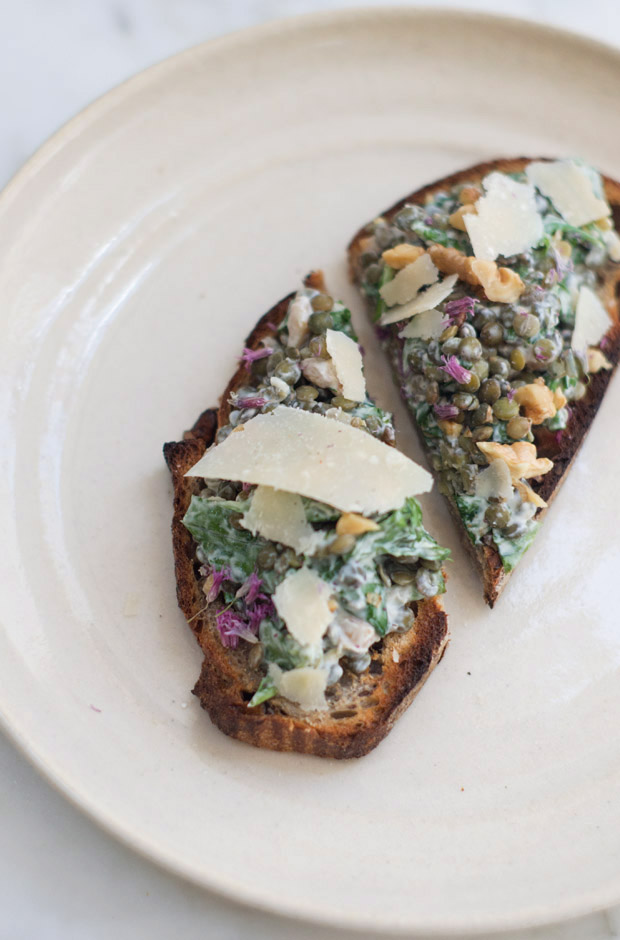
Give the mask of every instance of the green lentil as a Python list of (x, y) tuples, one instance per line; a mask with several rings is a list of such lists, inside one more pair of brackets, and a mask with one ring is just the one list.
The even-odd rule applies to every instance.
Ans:
[(340, 408), (345, 411), (350, 411), (354, 410), (358, 403), (354, 401), (341, 396), (334, 396), (331, 401), (331, 405), (334, 407)]
[(518, 372), (522, 371), (524, 369), (526, 362), (524, 352), (519, 346), (513, 349), (510, 355), (510, 362), (513, 368)]
[(319, 335), (332, 328), (334, 323), (333, 318), (329, 312), (320, 309), (311, 315), (308, 321), (308, 325), (312, 334)]
[(540, 331), (540, 321), (538, 317), (532, 314), (515, 314), (512, 324), (512, 327), (517, 335), (523, 338), (534, 338)]
[(462, 358), (470, 362), (478, 361), (482, 356), (483, 352), (481, 342), (474, 337), (467, 337), (460, 342), (459, 351)]
[(497, 379), (490, 378), (483, 382), (480, 391), (480, 396), (481, 401), (492, 405), (501, 397), (501, 388)]
[(485, 521), (490, 525), (500, 528), (504, 528), (510, 521), (510, 511), (506, 505), (498, 504), (488, 506), (485, 512)]
[(507, 433), (512, 439), (517, 440), (525, 438), (530, 432), (532, 423), (530, 419), (522, 416), (516, 416), (509, 419), (506, 429)]
[(303, 385), (298, 387), (295, 391), (298, 400), (302, 402), (313, 402), (318, 396), (318, 390), (314, 386), (308, 385)]
[(504, 336), (504, 330), (501, 324), (496, 321), (491, 321), (493, 322), (486, 323), (481, 330), (480, 337), (481, 342), (487, 346), (495, 347), (501, 344)]
[(311, 305), (314, 311), (324, 312), (332, 310), (334, 303), (333, 298), (329, 295), (325, 293), (320, 293), (311, 298)]
[(508, 399), (507, 397), (501, 397), (493, 405), (493, 413), (495, 417), (501, 420), (509, 420), (519, 414), (519, 405), (516, 401)]

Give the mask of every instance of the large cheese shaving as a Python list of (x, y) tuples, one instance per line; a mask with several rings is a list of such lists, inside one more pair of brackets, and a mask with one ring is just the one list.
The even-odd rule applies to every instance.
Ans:
[(606, 201), (598, 197), (594, 191), (592, 179), (586, 170), (574, 162), (567, 161), (535, 162), (528, 165), (525, 172), (531, 183), (546, 197), (550, 200), (555, 208), (570, 225), (581, 226), (608, 216), (612, 213)]
[(453, 274), (434, 284), (424, 291), (420, 293), (410, 302), (394, 308), (382, 317), (380, 321), (381, 325), (388, 325), (421, 314), (434, 308), (444, 301), (452, 292), (458, 279), (458, 274)]
[(536, 207), (534, 187), (528, 183), (519, 183), (501, 172), (493, 172), (483, 180), (485, 195), (476, 202), (477, 213), (464, 215), (464, 221), (476, 258), (493, 262), (499, 255), (506, 257), (527, 251), (539, 242), (543, 234), (543, 221)]
[(392, 280), (383, 285), (379, 291), (382, 298), (389, 307), (406, 303), (415, 297), (421, 288), (437, 281), (438, 277), (438, 270), (428, 254), (424, 253), (413, 262), (399, 271)]
[(299, 495), (275, 489), (269, 486), (258, 486), (253, 495), (250, 507), (241, 520), (241, 525), (255, 535), (260, 535), (269, 540), (276, 541), (293, 548), (297, 553), (312, 553), (321, 542), (322, 538), (307, 521), (302, 500)]
[(597, 346), (612, 324), (608, 313), (601, 301), (591, 289), (584, 285), (580, 289), (577, 302), (575, 322), (571, 344), (573, 349), (578, 352), (586, 353), (587, 348)]
[(269, 676), (273, 681), (279, 693), (291, 701), (298, 703), (303, 709), (322, 709), (326, 708), (325, 691), (327, 684), (327, 674), (324, 670), (312, 667), (301, 667), (290, 670), (284, 671), (274, 663), (269, 664)]
[(341, 392), (344, 397), (351, 400), (360, 402), (366, 399), (366, 386), (362, 366), (362, 356), (358, 344), (343, 332), (329, 329), (326, 332), (326, 340), (327, 350), (333, 362)]
[(317, 414), (279, 405), (272, 413), (256, 416), (240, 426), (221, 443), (210, 448), (186, 475), (203, 478), (232, 480), (265, 485), (306, 496), (344, 511), (359, 512), (365, 515), (389, 511), (401, 507), (405, 498), (429, 491), (433, 484), (429, 473), (395, 449), (379, 441), (364, 431)]
[(444, 330), (444, 314), (439, 309), (432, 309), (421, 313), (414, 317), (399, 334), (399, 338), (419, 338), (427, 340), (438, 338)]
[(316, 645), (322, 638), (333, 617), (333, 612), (330, 608), (329, 600), (332, 592), (330, 586), (313, 571), (305, 566), (290, 574), (277, 586), (273, 598), (276, 609), (294, 638), (303, 645)]

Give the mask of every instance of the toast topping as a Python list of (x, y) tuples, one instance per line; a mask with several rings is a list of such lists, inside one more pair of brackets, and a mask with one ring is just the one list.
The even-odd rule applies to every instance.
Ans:
[[(359, 348), (350, 324), (350, 314), (326, 294), (305, 288), (289, 305), (287, 318), (268, 340), (270, 355), (244, 357), (249, 369), (249, 383), (232, 394), (228, 425), (219, 429), (217, 442), (189, 472), (204, 479), (204, 488), (191, 502), (183, 521), (195, 540), (208, 602), (219, 606), (214, 621), (224, 646), (250, 648), (254, 668), (263, 668), (264, 676), (248, 706), (253, 707), (279, 694), (307, 709), (322, 709), (345, 668), (362, 674), (371, 662), (370, 647), (391, 631), (408, 631), (416, 620), (411, 604), (444, 591), (442, 564), (449, 554), (424, 531), (420, 507), (412, 495), (430, 489), (431, 475), (388, 445), (394, 436), (391, 418), (366, 397)], [(302, 337), (300, 349), (291, 346), (291, 338)]]
[[(416, 419), (438, 477), (441, 491), (454, 502), (474, 545), (497, 548), (507, 571), (511, 570), (532, 541), (538, 527), (537, 510), (545, 507), (538, 478), (553, 466), (549, 458), (536, 458), (536, 444), (541, 441), (553, 457), (562, 451), (563, 432), (570, 420), (572, 403), (586, 397), (591, 374), (611, 366), (600, 347), (612, 321), (599, 295), (620, 256), (620, 239), (614, 228), (599, 176), (592, 170), (571, 161), (531, 164), (525, 172), (493, 173), (482, 180), (483, 195), (476, 181), (437, 188), (424, 196), (423, 204), (408, 203), (370, 225), (365, 255), (358, 258), (358, 275), (364, 291), (374, 303), (380, 338), (390, 355), (401, 392)], [(451, 294), (427, 313), (414, 315), (408, 325), (393, 326), (412, 303), (386, 309), (386, 289), (399, 276), (386, 262), (395, 246), (403, 254), (406, 245), (424, 249), (441, 275), (459, 277)], [(494, 494), (498, 471), (487, 473), (485, 448), (508, 448), (502, 458), (511, 469), (511, 495), (504, 485)], [(506, 456), (511, 447), (534, 447), (527, 460)]]

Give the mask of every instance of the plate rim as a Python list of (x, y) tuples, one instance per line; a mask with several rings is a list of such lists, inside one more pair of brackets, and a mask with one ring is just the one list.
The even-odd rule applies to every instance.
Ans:
[[(242, 887), (218, 876), (217, 872), (198, 871), (168, 847), (158, 846), (157, 840), (132, 829), (128, 822), (102, 807), (58, 766), (46, 749), (19, 729), (19, 719), (6, 708), (0, 690), (0, 730), (52, 788), (105, 832), (150, 862), (198, 887), (215, 893), (236, 904), (300, 922), (360, 931), (381, 931), (387, 935), (436, 938), (461, 937), (464, 930), (471, 936), (483, 937), (489, 933), (528, 929), (566, 923), (589, 914), (603, 911), (620, 903), (620, 889), (591, 892), (589, 902), (582, 895), (579, 903), (569, 901), (552, 913), (539, 906), (516, 916), (486, 918), (478, 914), (476, 922), (468, 926), (419, 922), (414, 928), (408, 922), (368, 923), (367, 918), (355, 918), (336, 910), (316, 910), (309, 904), (301, 908), (299, 902), (292, 903), (275, 896), (266, 898), (252, 891), (251, 884)], [(510, 14), (465, 9), (455, 6), (436, 8), (427, 4), (411, 7), (391, 4), (387, 6), (364, 6), (319, 11), (281, 17), (205, 40), (171, 55), (137, 72), (94, 99), (51, 134), (18, 169), (0, 191), (0, 214), (4, 213), (27, 185), (65, 145), (89, 128), (99, 117), (144, 87), (193, 60), (220, 53), (231, 54), (248, 43), (261, 43), (287, 32), (298, 34), (307, 28), (336, 28), (381, 19), (453, 21), (476, 23), (482, 28), (513, 28), (607, 56), (620, 68), (620, 47), (557, 25)]]

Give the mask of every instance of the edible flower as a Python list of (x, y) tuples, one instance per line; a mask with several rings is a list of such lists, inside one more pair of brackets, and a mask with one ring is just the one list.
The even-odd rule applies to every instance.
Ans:
[(229, 609), (225, 609), (218, 614), (216, 618), (216, 625), (219, 632), (222, 644), (227, 647), (236, 648), (240, 637), (251, 642), (256, 642), (256, 636), (250, 629), (247, 624), (239, 614)]
[(234, 403), (237, 408), (241, 409), (260, 408), (267, 404), (267, 399), (261, 396), (237, 398)]
[[(217, 597), (222, 587), (223, 582), (231, 580), (231, 571), (229, 567), (225, 566), (219, 571), (213, 566), (203, 588), (206, 597), (207, 603), (212, 603)], [(200, 574), (206, 573), (206, 569), (202, 567)]]
[(236, 599), (245, 598), (245, 602), (248, 606), (252, 605), (259, 595), (260, 589), (262, 585), (262, 579), (254, 572), (251, 574), (239, 589), (235, 595)]
[(443, 420), (455, 417), (459, 414), (459, 410), (457, 406), (450, 404), (434, 404), (433, 409), (436, 416)]
[(445, 372), (459, 384), (467, 384), (471, 378), (471, 372), (464, 368), (459, 362), (456, 356), (452, 355), (447, 357), (443, 354), (442, 359), (443, 366), (438, 367)]
[(462, 323), (469, 316), (473, 314), (475, 299), (469, 296), (450, 301), (445, 304), (444, 311), (446, 317), (445, 326), (451, 325), (456, 322)]
[(239, 357), (239, 361), (246, 365), (248, 365), (255, 361), (266, 357), (271, 354), (272, 350), (268, 348), (253, 350), (249, 348), (245, 347), (242, 356)]

